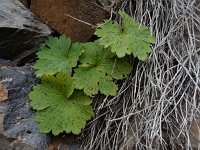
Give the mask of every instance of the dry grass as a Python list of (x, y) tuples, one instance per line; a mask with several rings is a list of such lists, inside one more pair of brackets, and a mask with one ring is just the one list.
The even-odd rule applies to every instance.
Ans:
[(200, 81), (200, 58), (199, 54), (200, 49), (197, 48), (200, 32), (200, 19), (197, 13), (199, 13), (198, 6), (193, 0), (124, 0), (121, 5), (121, 9), (123, 9), (142, 23), (148, 25), (157, 38), (157, 44), (153, 47), (153, 51), (146, 63), (135, 63), (136, 70), (134, 71), (132, 76), (124, 80), (120, 90), (115, 98), (103, 97), (98, 97), (94, 98), (94, 105), (96, 117), (89, 125), (89, 126), (83, 134), (85, 141), (83, 145), (85, 150), (114, 150), (125, 149), (132, 150), (153, 149), (157, 150), (162, 149), (190, 149), (192, 144), (190, 130), (192, 124), (199, 128), (199, 121)]

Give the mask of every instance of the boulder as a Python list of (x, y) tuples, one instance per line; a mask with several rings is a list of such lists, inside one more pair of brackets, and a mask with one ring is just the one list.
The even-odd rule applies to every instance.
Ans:
[(33, 54), (40, 48), (41, 44), (45, 42), (47, 36), (51, 35), (51, 31), (48, 26), (40, 22), (40, 20), (28, 9), (19, 1), (17, 0), (0, 0), (0, 54), (0, 58), (11, 60), (17, 64), (21, 65), (25, 63), (34, 59)]
[(0, 94), (3, 90), (5, 94), (0, 97), (0, 149), (3, 150), (43, 150), (47, 150), (50, 142), (50, 139), (48, 135), (40, 133), (37, 124), (34, 119), (36, 113), (30, 108), (29, 103), (28, 94), (32, 89), (32, 87), (39, 81), (35, 77), (33, 68), (29, 65), (22, 67), (15, 67), (11, 62), (5, 61), (0, 60)]
[(108, 18), (109, 13), (101, 6), (98, 4), (96, 0), (65, 0), (32, 0), (30, 9), (46, 23), (59, 33), (64, 34), (68, 36), (74, 41), (88, 41), (92, 36), (95, 30), (95, 28), (96, 24), (101, 22), (106, 18)]

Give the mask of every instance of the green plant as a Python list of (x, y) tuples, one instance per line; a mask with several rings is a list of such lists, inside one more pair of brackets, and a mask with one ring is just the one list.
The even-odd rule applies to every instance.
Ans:
[(122, 79), (131, 73), (131, 69), (132, 67), (125, 54), (132, 54), (141, 60), (145, 60), (147, 58), (147, 54), (151, 52), (150, 44), (155, 42), (154, 38), (150, 33), (149, 29), (135, 21), (124, 12), (119, 12), (123, 20), (122, 29), (117, 23), (112, 21), (106, 21), (97, 28), (95, 34), (101, 38), (97, 41), (85, 43), (72, 43), (70, 39), (65, 36), (61, 36), (58, 38), (54, 37), (50, 37), (47, 42), (45, 47), (40, 50), (37, 54), (39, 60), (34, 65), (38, 77), (41, 77), (41, 84), (36, 85), (33, 90), (29, 95), (33, 109), (37, 110), (36, 117), (41, 132), (45, 133), (52, 132), (55, 136), (64, 131), (70, 133), (79, 134), (86, 124), (86, 122), (94, 116), (91, 104), (91, 100), (89, 96), (93, 96), (99, 92), (106, 95), (115, 96), (119, 86), (113, 81)]
[(146, 60), (147, 56), (147, 54), (151, 52), (151, 44), (155, 43), (155, 38), (150, 33), (149, 29), (145, 26), (134, 20), (124, 12), (120, 11), (119, 13), (122, 18), (122, 27), (120, 27), (116, 21), (109, 20), (102, 24), (100, 24), (95, 33), (96, 35), (100, 37), (99, 42), (99, 43), (105, 47), (110, 47), (112, 52), (116, 54), (119, 58), (123, 57), (127, 54), (132, 54), (136, 57), (137, 57), (141, 60)]
[(36, 117), (36, 121), (38, 122), (41, 132), (46, 133), (51, 131), (55, 136), (64, 131), (68, 132), (72, 132), (76, 134), (80, 133), (82, 128), (84, 128), (86, 124), (86, 120), (90, 120), (93, 115), (93, 112), (90, 98), (86, 95), (82, 91), (73, 89), (75, 88), (74, 80), (69, 76), (59, 71), (55, 76), (48, 75), (50, 76), (42, 76), (41, 80), (41, 84), (34, 87), (34, 91), (29, 94), (30, 99), (32, 100), (31, 105), (33, 108), (37, 110)]
[(117, 85), (113, 82), (113, 79), (123, 79), (126, 75), (130, 73), (131, 69), (131, 66), (127, 59), (123, 58), (121, 59), (117, 59), (117, 57), (108, 49), (103, 48), (103, 46), (98, 45), (98, 41), (95, 42), (87, 43), (83, 44), (83, 49), (84, 53), (81, 55), (79, 60), (80, 64), (75, 70), (74, 77), (77, 89), (84, 89), (84, 92), (88, 95), (92, 95), (97, 94), (99, 90), (102, 94), (115, 96), (113, 95), (116, 95), (116, 93), (118, 89)]
[(37, 76), (48, 75), (53, 75), (61, 71), (71, 76), (73, 66), (74, 67), (76, 67), (78, 59), (82, 52), (81, 45), (78, 43), (72, 43), (70, 39), (71, 38), (67, 38), (64, 36), (60, 36), (59, 38), (55, 37), (49, 37), (48, 42), (46, 42), (46, 46), (41, 50), (37, 53), (37, 55), (39, 59), (35, 65), (34, 63), (34, 69), (35, 67)]

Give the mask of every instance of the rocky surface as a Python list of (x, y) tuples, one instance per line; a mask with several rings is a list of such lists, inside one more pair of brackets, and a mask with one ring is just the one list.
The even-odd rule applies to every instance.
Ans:
[(28, 9), (19, 1), (17, 0), (0, 0), (0, 54), (0, 58), (11, 60), (15, 62), (17, 64), (23, 64), (32, 58), (34, 58), (33, 56), (35, 52), (39, 49), (41, 45), (45, 40), (47, 36), (51, 34), (51, 31), (48, 26), (40, 22), (40, 20)]
[(35, 85), (37, 81), (34, 75), (34, 71), (31, 66), (17, 67), (13, 66), (10, 62), (0, 60), (0, 80), (2, 84), (3, 88), (0, 88), (8, 91), (8, 96), (6, 100), (0, 102), (0, 150), (10, 150), (14, 149), (23, 150), (30, 150), (35, 149), (40, 150), (44, 150), (48, 149), (48, 147), (50, 140), (48, 136), (40, 133), (37, 125), (34, 119), (35, 114), (33, 110), (30, 109), (28, 96), (27, 95), (31, 90), (34, 85)]
[(200, 125), (199, 121), (200, 119), (200, 115), (199, 113), (195, 114), (197, 115), (196, 120), (197, 118), (197, 121), (193, 120), (190, 127), (190, 131), (189, 136), (190, 134), (190, 139), (189, 139), (191, 142), (193, 150), (199, 150), (200, 148), (200, 131), (199, 129)]
[(74, 41), (86, 41), (90, 39), (93, 34), (94, 33), (96, 24), (101, 22), (106, 18), (108, 17), (109, 13), (102, 7), (98, 4), (96, 0), (73, 0), (75, 1), (69, 0), (64, 0), (66, 1), (60, 0), (32, 0), (31, 3), (31, 10), (37, 15), (46, 23), (50, 26), (55, 30), (61, 34), (64, 34), (70, 37)]
[[(196, 10), (196, 14), (200, 17), (200, 0), (196, 0), (196, 5), (197, 5), (199, 10)], [(196, 37), (197, 41), (196, 39), (196, 45), (199, 49), (200, 47), (200, 36)], [(200, 35), (200, 30), (196, 28), (195, 27), (195, 32), (199, 33), (196, 35)], [(199, 57), (200, 56), (200, 52), (198, 52)]]

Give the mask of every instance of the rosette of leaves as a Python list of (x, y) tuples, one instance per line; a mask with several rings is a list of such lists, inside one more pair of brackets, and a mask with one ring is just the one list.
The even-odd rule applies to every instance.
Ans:
[(94, 42), (84, 43), (82, 49), (83, 47), (84, 52), (80, 57), (80, 64), (75, 70), (75, 72), (73, 77), (75, 80), (75, 87), (78, 89), (83, 89), (86, 94), (91, 96), (97, 94), (99, 90), (102, 94), (108, 95), (112, 95), (112, 96), (116, 95), (117, 89), (118, 91), (118, 87), (113, 81), (113, 79), (122, 79), (131, 72), (131, 65), (127, 59), (125, 58), (120, 58), (122, 59), (117, 58), (115, 54), (111, 53), (111, 51), (98, 44), (98, 41)]
[(90, 99), (87, 95), (91, 96), (97, 94), (100, 90), (100, 93), (107, 95), (115, 96), (117, 92), (118, 88), (116, 81), (122, 79), (131, 73), (132, 67), (126, 56), (132, 54), (141, 60), (145, 60), (151, 51), (151, 44), (155, 43), (155, 38), (151, 34), (147, 27), (134, 20), (124, 12), (120, 11), (119, 13), (122, 18), (122, 27), (120, 27), (118, 23), (110, 20), (103, 23), (97, 28), (95, 33), (100, 39), (94, 42), (89, 42), (84, 44), (72, 43), (70, 39), (65, 36), (55, 37), (50, 37), (47, 41), (45, 46), (38, 53), (37, 51), (38, 60), (34, 65), (37, 76), (41, 77), (41, 83), (34, 87), (33, 91), (29, 95), (33, 109), (37, 110), (36, 115), (36, 120), (39, 125), (40, 131), (44, 133), (52, 132), (55, 136), (63, 132), (79, 134), (85, 126), (87, 121), (93, 117), (93, 112)]
[(58, 38), (56, 37), (49, 37), (46, 43), (45, 47), (43, 47), (38, 53), (37, 51), (38, 60), (34, 65), (35, 70), (36, 68), (36, 72), (37, 76), (48, 75), (52, 75), (58, 72), (63, 72), (70, 76), (71, 76), (72, 70), (72, 68), (76, 66), (77, 64), (78, 59), (82, 52), (81, 49), (81, 45), (78, 43), (72, 43), (70, 39), (63, 35)]
[(96, 30), (95, 34), (99, 37), (100, 37), (99, 42), (99, 43), (105, 47), (105, 48), (110, 47), (112, 52), (115, 53), (120, 58), (124, 57), (127, 53), (128, 55), (132, 54), (136, 57), (143, 61), (147, 59), (148, 54), (152, 51), (151, 45), (155, 43), (155, 38), (151, 33), (148, 27), (145, 26), (135, 20), (124, 12), (120, 11), (119, 13), (122, 18), (122, 27), (115, 21), (110, 20), (106, 20), (103, 24), (99, 24), (99, 26)]
[(28, 95), (31, 100), (31, 105), (33, 109), (37, 110), (36, 115), (36, 120), (42, 133), (49, 133), (51, 130), (54, 135), (58, 135), (64, 131), (68, 133), (72, 132), (75, 134), (79, 134), (86, 124), (86, 121), (91, 119), (93, 115), (93, 111), (90, 98), (81, 91), (77, 90), (74, 90), (75, 85), (73, 79), (65, 74), (60, 72), (54, 76), (49, 75), (47, 76), (42, 76), (41, 83), (34, 87), (33, 91)]

